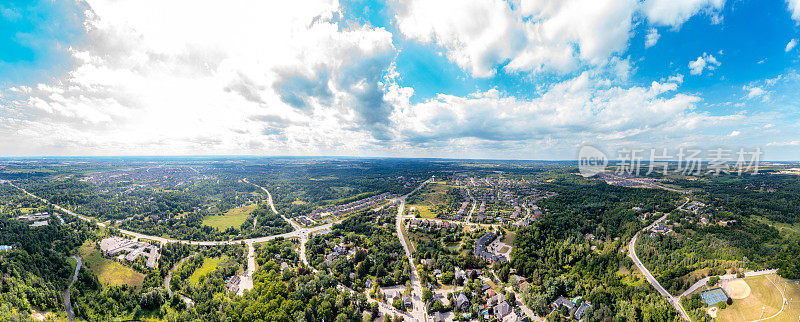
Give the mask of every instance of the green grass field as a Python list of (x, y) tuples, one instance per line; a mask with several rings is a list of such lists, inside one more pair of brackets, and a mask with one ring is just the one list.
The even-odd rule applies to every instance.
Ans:
[(192, 275), (187, 280), (193, 285), (198, 285), (201, 277), (210, 273), (214, 271), (219, 265), (222, 261), (224, 257), (205, 257), (203, 264), (200, 268), (196, 269)]
[[(718, 315), (718, 320), (723, 321), (750, 321), (760, 319), (771, 318), (765, 321), (798, 321), (798, 316), (800, 316), (800, 284), (797, 282), (789, 282), (775, 275), (769, 275), (765, 276), (751, 277), (745, 279), (751, 289), (751, 295), (744, 299), (734, 300), (732, 305), (725, 309), (720, 311)], [(783, 298), (776, 285), (785, 291), (785, 296), (787, 300), (787, 305), (782, 306)]]
[(514, 241), (517, 233), (516, 231), (506, 231), (506, 232), (502, 240), (502, 242), (508, 245), (513, 246)]
[(421, 218), (435, 218), (436, 216), (431, 210), (434, 205), (445, 205), (451, 197), (447, 195), (447, 192), (454, 187), (443, 183), (436, 183), (428, 185), (420, 191), (417, 195), (413, 196), (408, 208), (413, 207), (418, 211)]
[(235, 208), (228, 210), (225, 214), (219, 215), (209, 215), (203, 218), (203, 224), (220, 230), (224, 230), (231, 227), (240, 227), (248, 218), (251, 212), (258, 208), (258, 204), (252, 204), (242, 207)]
[(125, 285), (141, 287), (145, 277), (144, 275), (111, 259), (104, 258), (98, 248), (92, 242), (86, 242), (80, 247), (79, 252), (84, 266), (95, 274), (103, 285), (110, 286)]
[(429, 219), (434, 218), (437, 216), (430, 210), (432, 206), (424, 205), (413, 205), (414, 209), (419, 212), (419, 216), (422, 218), (427, 218)]
[(73, 273), (77, 264), (77, 260), (71, 257), (69, 257), (66, 259), (69, 264), (71, 269), (69, 270)]

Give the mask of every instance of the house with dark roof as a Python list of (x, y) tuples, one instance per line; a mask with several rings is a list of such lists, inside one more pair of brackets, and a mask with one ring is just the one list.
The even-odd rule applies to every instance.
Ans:
[(469, 310), (470, 304), (469, 300), (466, 296), (464, 292), (462, 290), (455, 299), (455, 308), (461, 311), (465, 312)]
[(505, 301), (503, 301), (503, 302), (494, 307), (493, 311), (496, 319), (500, 320), (511, 312), (512, 310), (511, 306)]
[(507, 260), (504, 256), (491, 253), (487, 251), (487, 245), (497, 237), (493, 232), (488, 232), (475, 241), (474, 250), (474, 255), (479, 258), (489, 261), (494, 262), (506, 261)]
[(566, 307), (570, 315), (575, 311), (575, 304), (571, 301), (567, 299), (562, 296), (559, 296), (551, 305), (551, 307), (555, 310), (559, 310), (563, 307)]
[(591, 303), (584, 301), (577, 308), (573, 316), (574, 319), (581, 321), (585, 316), (586, 312), (590, 307), (591, 309)]

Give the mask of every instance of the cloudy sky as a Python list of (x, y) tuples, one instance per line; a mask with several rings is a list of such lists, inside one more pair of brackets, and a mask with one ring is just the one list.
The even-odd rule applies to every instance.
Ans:
[(533, 159), (573, 159), (579, 146), (590, 142), (610, 151), (623, 147), (762, 147), (768, 160), (800, 160), (800, 0), (518, 0), (298, 1), (12, 0), (0, 2), (0, 155), (310, 155)]

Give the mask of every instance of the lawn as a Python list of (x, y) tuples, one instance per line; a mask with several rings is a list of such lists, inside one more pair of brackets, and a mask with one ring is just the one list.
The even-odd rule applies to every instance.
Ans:
[(240, 227), (248, 218), (251, 212), (258, 208), (258, 204), (252, 204), (241, 207), (239, 207), (228, 210), (225, 214), (219, 215), (209, 215), (203, 218), (203, 224), (221, 230), (221, 231), (231, 227)]
[(103, 257), (99, 249), (92, 243), (87, 241), (80, 247), (79, 252), (81, 258), (84, 266), (95, 274), (103, 285), (109, 286), (126, 285), (140, 287), (144, 280), (145, 276), (129, 267), (123, 265), (117, 262), (113, 259), (108, 259)]
[(744, 299), (734, 300), (732, 305), (725, 309), (720, 311), (718, 315), (719, 320), (724, 321), (750, 321), (758, 319), (771, 317), (781, 310), (783, 298), (776, 285), (782, 289), (786, 288), (786, 297), (789, 301), (789, 305), (784, 307), (782, 313), (767, 321), (797, 321), (797, 318), (800, 314), (800, 285), (796, 282), (789, 282), (775, 275), (753, 277), (745, 279), (751, 289), (751, 295)]
[(224, 257), (205, 257), (204, 261), (202, 266), (194, 271), (192, 275), (187, 280), (193, 285), (198, 285), (201, 277), (210, 273), (214, 271), (219, 265), (222, 261)]

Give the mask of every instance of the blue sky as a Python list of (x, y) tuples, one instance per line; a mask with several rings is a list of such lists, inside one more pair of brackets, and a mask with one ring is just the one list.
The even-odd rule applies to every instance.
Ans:
[(69, 54), (66, 49), (73, 45), (80, 45), (84, 35), (81, 8), (73, 3), (62, 1), (19, 1), (13, 0), (0, 3), (0, 71), (0, 84), (7, 86), (23, 84), (35, 84), (58, 76), (68, 71), (71, 66)]
[(770, 159), (800, 159), (799, 113), (800, 3), (796, 1), (653, 0), (587, 1), (512, 0), (454, 1), (311, 1), (302, 5), (279, 3), (254, 4), (246, 1), (210, 2), (185, 11), (192, 1), (178, 1), (162, 7), (158, 1), (7, 1), (0, 5), (0, 146), (6, 155), (95, 155), (214, 154), (399, 156), (546, 159), (570, 159), (580, 144), (595, 144), (610, 150), (625, 146), (658, 147), (700, 146), (763, 147)]

